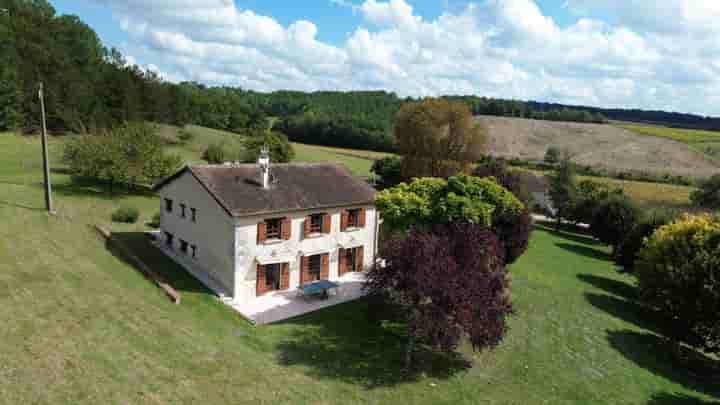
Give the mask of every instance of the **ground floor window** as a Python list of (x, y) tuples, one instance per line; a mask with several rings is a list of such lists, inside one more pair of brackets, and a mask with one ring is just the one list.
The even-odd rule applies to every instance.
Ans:
[(275, 264), (258, 265), (257, 270), (257, 274), (256, 295), (259, 296), (268, 292), (286, 290), (289, 288), (289, 263), (279, 263)]
[(187, 241), (181, 239), (180, 242), (180, 250), (183, 254), (187, 254), (188, 253), (189, 245)]
[(340, 253), (340, 257), (339, 270), (340, 275), (350, 272), (363, 272), (363, 262), (364, 250), (362, 246), (360, 247), (351, 248), (345, 249), (341, 249)]
[(197, 256), (197, 249), (196, 245), (191, 245), (192, 257), (194, 260)]
[(267, 291), (280, 290), (281, 264), (270, 264), (264, 266), (265, 276), (265, 286)]
[(322, 265), (322, 255), (315, 255), (308, 258), (308, 269), (307, 273), (308, 277), (305, 281), (308, 282), (320, 280), (321, 276), (320, 277)]
[(173, 241), (174, 237), (173, 234), (172, 234), (168, 232), (164, 232), (165, 236), (166, 245), (171, 248), (173, 247)]

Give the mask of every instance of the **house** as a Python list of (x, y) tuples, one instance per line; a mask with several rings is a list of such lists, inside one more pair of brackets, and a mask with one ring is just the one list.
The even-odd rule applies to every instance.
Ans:
[(290, 291), (305, 283), (320, 279), (339, 280), (349, 273), (362, 272), (371, 264), (376, 253), (378, 233), (378, 215), (374, 205), (375, 190), (364, 181), (353, 176), (344, 166), (326, 163), (271, 164), (265, 153), (256, 164), (236, 164), (187, 166), (154, 187), (161, 199), (160, 244), (166, 252), (222, 296), (232, 299), (233, 303), (247, 303), (278, 291)]

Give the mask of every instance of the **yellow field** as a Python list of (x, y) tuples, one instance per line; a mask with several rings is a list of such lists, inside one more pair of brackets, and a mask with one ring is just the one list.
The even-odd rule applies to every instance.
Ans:
[(714, 142), (720, 142), (720, 132), (707, 131), (699, 130), (681, 129), (658, 126), (633, 124), (622, 124), (618, 126), (638, 134), (665, 138), (689, 144), (695, 143)]

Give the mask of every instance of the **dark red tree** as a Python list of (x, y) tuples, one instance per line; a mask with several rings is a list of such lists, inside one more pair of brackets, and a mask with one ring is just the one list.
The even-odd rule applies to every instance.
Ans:
[(376, 297), (384, 297), (400, 308), (407, 323), (409, 337), (406, 361), (406, 367), (410, 365), (416, 343), (426, 344), (436, 349), (449, 352), (455, 350), (463, 337), (468, 337), (475, 350), (497, 346), (501, 342), (507, 329), (506, 318), (513, 311), (509, 294), (509, 282), (504, 263), (504, 251), (494, 233), (481, 225), (462, 223), (452, 223), (423, 228), (415, 228), (405, 236), (396, 237), (385, 244), (381, 255), (385, 260), (385, 266), (377, 266), (368, 273), (367, 290)]

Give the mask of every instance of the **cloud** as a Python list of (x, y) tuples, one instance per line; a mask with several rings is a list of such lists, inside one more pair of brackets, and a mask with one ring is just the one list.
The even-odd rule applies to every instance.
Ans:
[[(329, 0), (335, 5), (351, 8), (362, 23), (350, 29), (344, 42), (331, 44), (317, 39), (321, 27), (303, 19), (283, 26), (275, 18), (240, 8), (231, 0), (98, 0), (110, 6), (131, 40), (124, 50), (137, 60), (163, 67), (164, 77), (246, 87), (264, 91), (280, 89), (319, 90), (384, 89), (406, 95), (468, 94), (619, 107), (660, 108), (720, 115), (717, 92), (720, 87), (720, 45), (709, 32), (720, 31), (713, 21), (720, 16), (720, 4), (682, 0), (669, 0), (650, 9), (647, 2), (639, 0), (566, 0), (566, 7), (579, 15), (573, 24), (561, 27), (532, 0), (481, 0), (428, 19), (418, 15), (409, 0)], [(613, 25), (594, 17), (599, 9), (616, 7), (619, 22)]]

